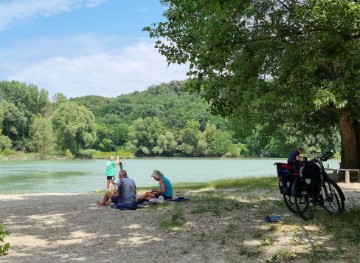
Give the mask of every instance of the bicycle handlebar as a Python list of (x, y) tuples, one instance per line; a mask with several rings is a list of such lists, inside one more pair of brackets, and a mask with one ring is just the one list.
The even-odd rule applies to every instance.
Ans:
[[(317, 156), (312, 159), (312, 160), (321, 161), (326, 161), (331, 158), (334, 154), (333, 152), (329, 151), (326, 152), (322, 155)], [(299, 161), (305, 163), (309, 160), (308, 159), (307, 157), (303, 157), (301, 161)]]

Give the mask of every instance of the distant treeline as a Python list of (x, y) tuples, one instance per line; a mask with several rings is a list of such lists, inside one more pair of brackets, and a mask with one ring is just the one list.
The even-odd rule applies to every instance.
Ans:
[(300, 145), (315, 150), (321, 148), (323, 139), (321, 136), (303, 138), (295, 134), (291, 128), (286, 129), (282, 128), (274, 134), (268, 135), (259, 132), (261, 125), (250, 135), (244, 138), (235, 137), (236, 131), (233, 127), (234, 120), (228, 120), (211, 114), (211, 107), (197, 95), (184, 91), (184, 82), (176, 81), (149, 87), (146, 91), (122, 95), (115, 98), (110, 98), (99, 96), (87, 96), (68, 99), (63, 94), (59, 93), (49, 100), (47, 91), (25, 83), (2, 81), (0, 85), (0, 150), (2, 154), (10, 154), (14, 151), (36, 152), (42, 157), (55, 152), (65, 153), (69, 156), (76, 155), (88, 149), (106, 152), (122, 150), (130, 152), (136, 156), (188, 156), (215, 157), (264, 156), (275, 157), (284, 156), (292, 149)]

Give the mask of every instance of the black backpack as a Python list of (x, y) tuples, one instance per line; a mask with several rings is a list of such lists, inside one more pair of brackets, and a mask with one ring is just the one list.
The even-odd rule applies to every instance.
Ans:
[(301, 183), (300, 187), (301, 189), (310, 193), (319, 193), (321, 190), (321, 182), (322, 180), (320, 171), (320, 167), (313, 162), (309, 161), (310, 162), (305, 163), (305, 165), (300, 168), (300, 173)]

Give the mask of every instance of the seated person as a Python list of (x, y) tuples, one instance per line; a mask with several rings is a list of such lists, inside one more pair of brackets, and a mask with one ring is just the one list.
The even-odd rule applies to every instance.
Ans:
[(288, 160), (287, 162), (292, 165), (299, 164), (301, 159), (300, 155), (304, 152), (304, 148), (300, 147), (299, 148), (293, 151), (289, 154)]
[(173, 191), (171, 182), (159, 171), (158, 170), (154, 170), (151, 176), (152, 177), (157, 181), (159, 182), (159, 189), (150, 189), (150, 191), (143, 194), (137, 197), (138, 202), (139, 201), (143, 201), (148, 200), (152, 198), (157, 198), (161, 195), (166, 199), (172, 199), (173, 195)]
[(299, 168), (301, 159), (300, 155), (304, 152), (304, 148), (300, 147), (299, 148), (295, 150), (290, 153), (287, 162), (288, 164), (293, 165), (294, 169), (294, 171), (299, 171)]
[(105, 206), (111, 203), (116, 203), (114, 204), (123, 203), (128, 203), (136, 201), (136, 187), (135, 182), (131, 179), (127, 177), (127, 173), (124, 169), (119, 172), (119, 180), (117, 184), (117, 191), (114, 193), (110, 191), (107, 191), (104, 195), (103, 200), (97, 202), (97, 205), (101, 206)]

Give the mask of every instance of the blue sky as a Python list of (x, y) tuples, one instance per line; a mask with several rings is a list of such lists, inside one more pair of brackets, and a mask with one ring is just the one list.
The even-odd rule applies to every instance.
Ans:
[(98, 95), (108, 97), (113, 97), (135, 91), (144, 91), (151, 85), (170, 82), (172, 80), (185, 80), (187, 68), (185, 65), (172, 65), (168, 67), (165, 58), (160, 55), (154, 47), (154, 39), (150, 39), (147, 33), (142, 31), (142, 27), (149, 26), (153, 23), (164, 20), (163, 13), (165, 7), (161, 5), (159, 0), (0, 0), (0, 80), (14, 80), (30, 84), (35, 84), (38, 88), (48, 90), (50, 100), (55, 93), (63, 93), (67, 98), (89, 95)]

